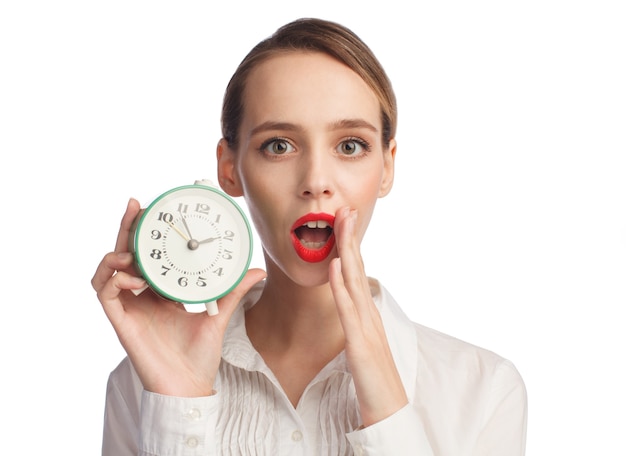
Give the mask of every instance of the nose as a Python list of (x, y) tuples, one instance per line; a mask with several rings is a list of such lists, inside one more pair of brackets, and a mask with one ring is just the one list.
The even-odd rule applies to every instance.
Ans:
[(307, 198), (315, 198), (332, 196), (334, 192), (333, 175), (333, 170), (331, 161), (327, 155), (320, 151), (315, 151), (311, 150), (304, 153), (300, 165), (301, 166), (300, 173), (299, 192), (302, 197)]

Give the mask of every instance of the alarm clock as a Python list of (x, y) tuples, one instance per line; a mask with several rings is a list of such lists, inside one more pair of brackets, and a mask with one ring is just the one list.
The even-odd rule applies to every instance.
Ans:
[(137, 215), (129, 236), (129, 249), (134, 255), (135, 267), (151, 289), (166, 299), (187, 304), (206, 304), (209, 314), (217, 314), (216, 300), (227, 294), (242, 280), (248, 269), (252, 255), (252, 231), (247, 218), (241, 208), (231, 197), (214, 186), (206, 179), (193, 184), (170, 189), (159, 196), (144, 210)]

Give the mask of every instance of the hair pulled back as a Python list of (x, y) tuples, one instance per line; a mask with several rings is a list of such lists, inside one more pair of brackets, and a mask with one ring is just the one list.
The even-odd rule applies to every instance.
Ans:
[(395, 136), (397, 121), (397, 109), (395, 96), (390, 82), (381, 64), (367, 45), (352, 31), (337, 23), (313, 18), (302, 18), (282, 26), (274, 34), (257, 44), (242, 61), (233, 75), (226, 89), (223, 103), (221, 119), (222, 135), (232, 149), (236, 149), (238, 145), (238, 136), (244, 108), (244, 91), (248, 75), (258, 64), (279, 53), (298, 51), (321, 52), (329, 55), (346, 65), (359, 75), (373, 91), (380, 103), (383, 129), (382, 140), (385, 147), (389, 145), (389, 140)]

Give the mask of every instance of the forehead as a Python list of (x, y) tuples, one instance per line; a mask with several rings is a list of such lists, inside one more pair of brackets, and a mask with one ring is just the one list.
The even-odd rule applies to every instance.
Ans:
[(265, 121), (270, 117), (274, 120), (294, 122), (332, 122), (344, 119), (362, 118), (381, 129), (380, 104), (375, 94), (360, 76), (343, 63), (324, 53), (314, 52), (293, 51), (275, 55), (258, 64), (248, 75), (244, 92), (244, 121), (255, 123)]

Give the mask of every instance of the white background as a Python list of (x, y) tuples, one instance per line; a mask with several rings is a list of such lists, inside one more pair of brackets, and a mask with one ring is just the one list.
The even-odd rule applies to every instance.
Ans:
[(24, 1), (4, 1), (0, 7), (0, 89), (1, 281), (2, 287), (0, 405), (2, 452), (9, 446), (17, 454), (99, 454), (106, 379), (124, 354), (88, 282), (102, 256), (113, 247), (121, 215), (130, 195), (145, 203), (167, 188), (215, 176), (214, 152), (219, 136), (219, 115), (224, 86), (246, 51), (285, 22), (302, 16), (322, 17), (347, 24), (373, 48), (393, 80), (400, 107), (396, 185), (390, 196), (382, 200), (363, 247), (368, 274), (380, 278), (414, 320), (500, 353), (514, 362), (525, 379), (529, 395), (528, 455), (626, 455), (625, 331), (626, 215), (626, 17), (619, 1), (449, 1), (429, 2), (387, 1), (235, 2), (110, 1)]

